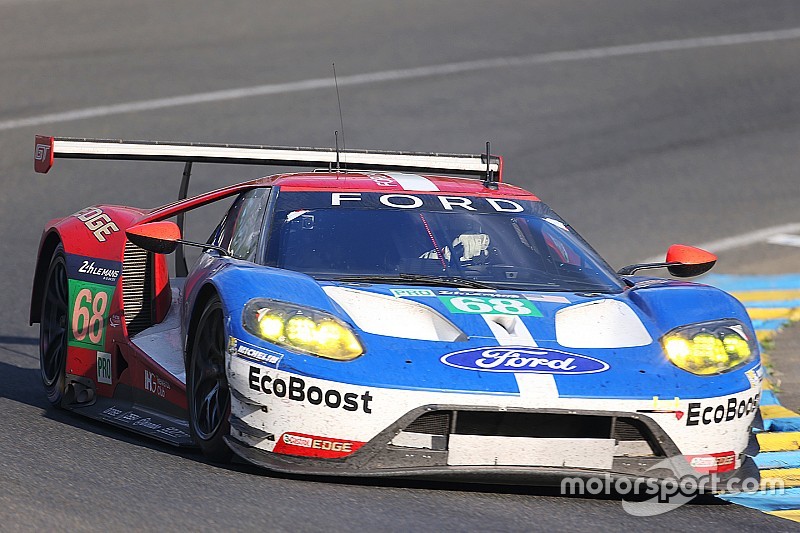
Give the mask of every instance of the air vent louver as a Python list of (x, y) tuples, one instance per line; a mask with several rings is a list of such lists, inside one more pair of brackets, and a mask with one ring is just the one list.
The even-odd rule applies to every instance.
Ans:
[(153, 297), (153, 267), (152, 254), (128, 242), (125, 246), (124, 259), (122, 273), (123, 299), (126, 325), (129, 337), (139, 333), (153, 324), (153, 311), (152, 307)]

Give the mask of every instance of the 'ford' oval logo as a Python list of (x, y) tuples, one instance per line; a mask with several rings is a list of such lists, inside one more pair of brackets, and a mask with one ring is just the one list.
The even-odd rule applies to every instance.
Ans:
[(546, 348), (516, 347), (503, 346), (477, 348), (450, 353), (441, 357), (441, 362), (450, 366), (463, 369), (493, 372), (522, 373), (560, 374), (585, 374), (602, 372), (609, 369), (610, 365), (600, 360), (586, 356)]

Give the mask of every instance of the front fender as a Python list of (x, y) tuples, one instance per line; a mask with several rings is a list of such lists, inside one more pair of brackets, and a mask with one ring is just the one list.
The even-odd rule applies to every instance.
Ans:
[(651, 318), (661, 332), (665, 333), (680, 326), (720, 319), (735, 319), (741, 321), (747, 327), (750, 334), (755, 335), (753, 326), (746, 309), (737, 299), (722, 290), (703, 284), (671, 280), (648, 280), (644, 283), (638, 283), (628, 293), (631, 302)]

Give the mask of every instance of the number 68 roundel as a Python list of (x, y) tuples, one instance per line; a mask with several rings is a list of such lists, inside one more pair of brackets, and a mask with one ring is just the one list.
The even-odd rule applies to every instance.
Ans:
[(69, 300), (70, 304), (69, 315), (70, 319), (69, 336), (69, 345), (94, 349), (103, 349), (105, 345), (105, 335), (108, 311), (113, 288), (97, 284), (75, 280), (70, 280)]

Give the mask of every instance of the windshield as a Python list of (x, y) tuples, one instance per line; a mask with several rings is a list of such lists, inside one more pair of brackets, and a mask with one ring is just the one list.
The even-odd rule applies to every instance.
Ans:
[(306, 273), (318, 279), (338, 279), (410, 284), (440, 281), (446, 285), (459, 285), (459, 280), (501, 289), (552, 291), (617, 292), (623, 288), (619, 280), (604, 261), (548, 207), (540, 202), (499, 198), (441, 196), (433, 194), (391, 194), (348, 192), (281, 192), (278, 196), (269, 232), (265, 264)]

